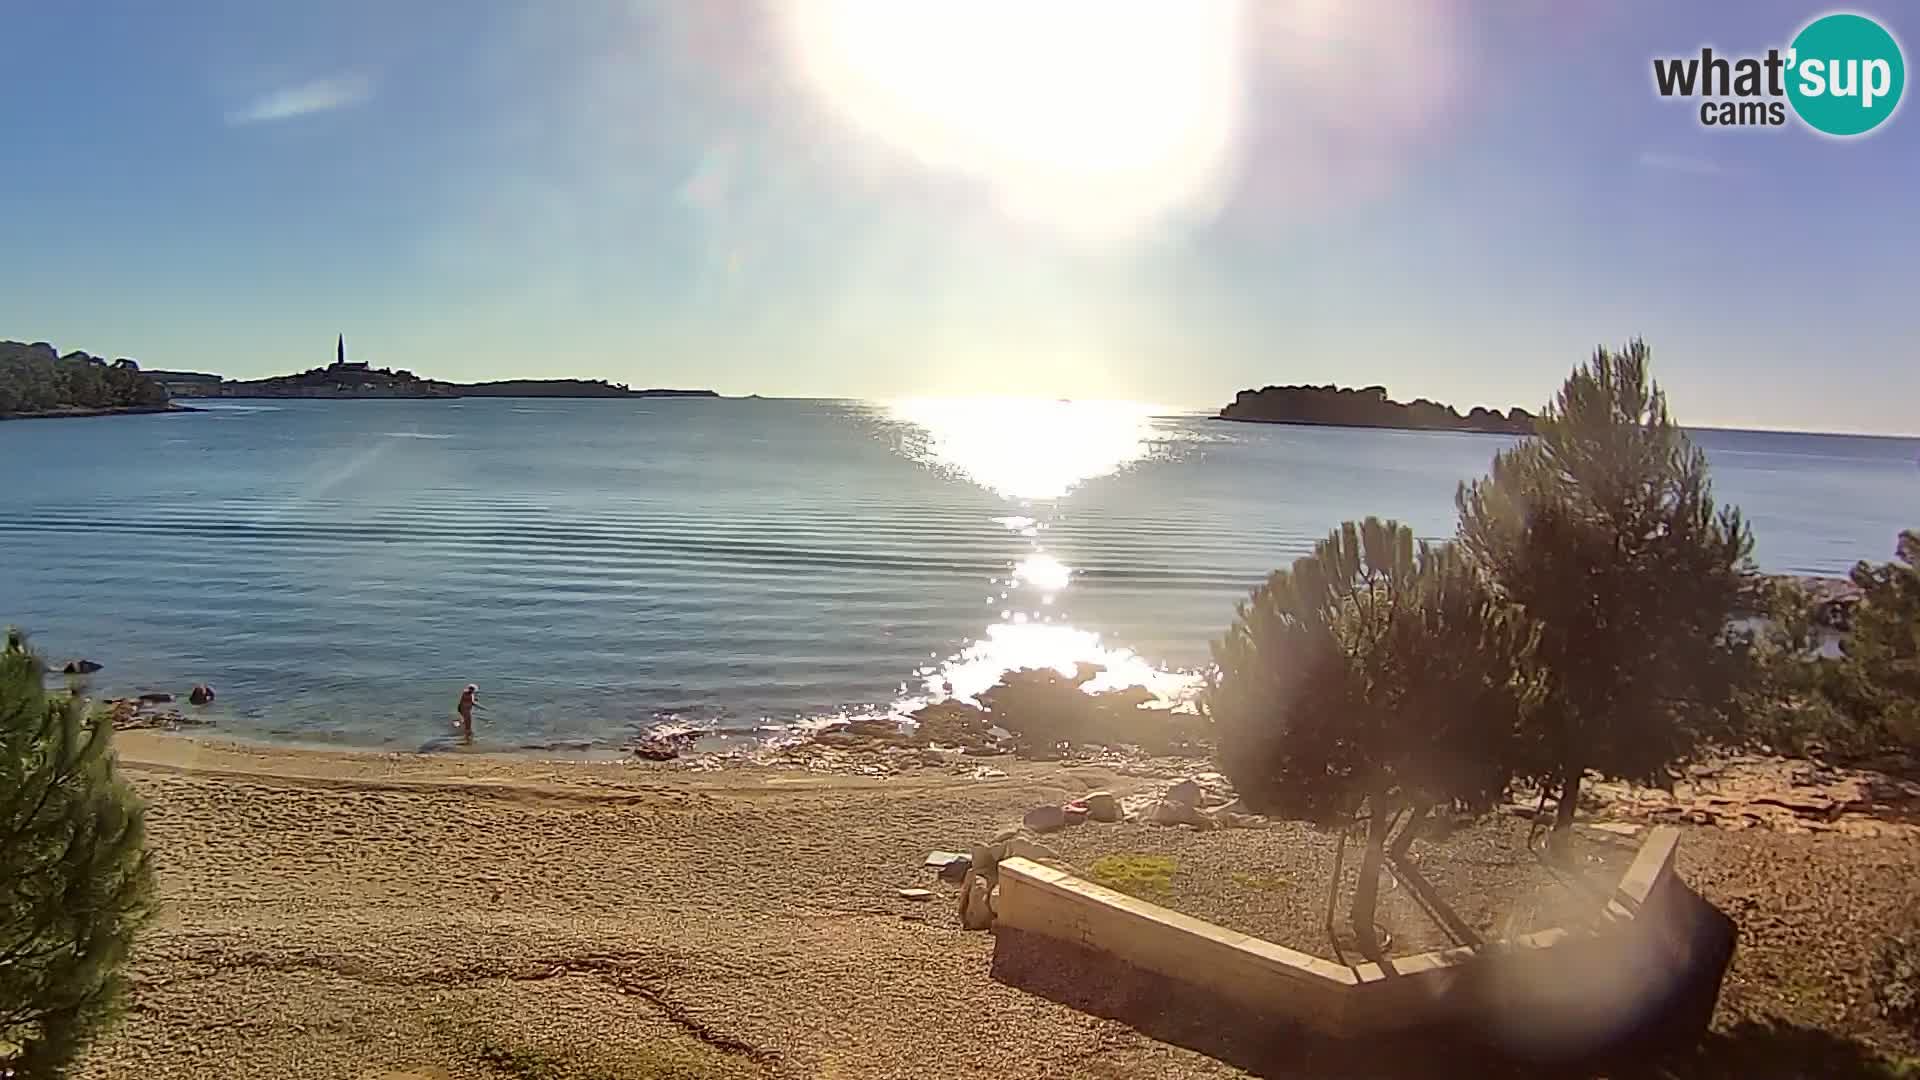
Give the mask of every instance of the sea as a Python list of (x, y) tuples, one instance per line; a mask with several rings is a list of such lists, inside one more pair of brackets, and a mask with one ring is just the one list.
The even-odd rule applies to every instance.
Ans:
[[(654, 734), (698, 732), (708, 748), (787, 738), (839, 717), (896, 714), (937, 698), (975, 696), (1013, 667), (1102, 665), (1097, 686), (1144, 685), (1169, 702), (1186, 696), (1247, 591), (1349, 517), (1394, 517), (1436, 541), (1453, 533), (1455, 487), (1482, 474), (1510, 436), (1232, 423), (1131, 403), (1039, 400), (470, 399), (208, 402), (196, 413), (0, 423), (5, 494), (0, 516), (0, 621), (24, 628), (52, 662), (85, 657), (103, 664), (88, 686), (99, 697), (213, 685), (215, 730), (238, 738), (412, 750), (444, 738), (462, 686), (480, 685), (477, 748), (609, 753)], [(1739, 505), (1755, 528), (1758, 564), (1771, 572), (1840, 576), (1857, 561), (1890, 559), (1898, 530), (1920, 526), (1920, 439), (1698, 429), (1719, 500)]]

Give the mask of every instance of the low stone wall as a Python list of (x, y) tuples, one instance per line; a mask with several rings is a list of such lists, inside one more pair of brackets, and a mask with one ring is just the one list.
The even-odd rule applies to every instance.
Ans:
[[(1548, 930), (1478, 949), (1458, 948), (1348, 967), (1219, 927), (1080, 878), (1068, 871), (1016, 856), (999, 862), (994, 926), (1112, 955), (1135, 968), (1171, 978), (1247, 1009), (1336, 1036), (1349, 1036), (1464, 1022), (1524, 1051), (1528, 1038), (1560, 1050), (1597, 1045), (1644, 1026), (1650, 1013), (1672, 1018), (1682, 989), (1695, 998), (1707, 987), (1707, 1014), (1731, 948), (1701, 943), (1699, 901), (1673, 873), (1679, 831), (1664, 827), (1653, 829), (1607, 903), (1608, 922), (1596, 931)], [(1517, 1017), (1514, 1033), (1504, 1032), (1501, 1017)], [(1686, 1014), (1704, 1021), (1696, 1002)]]

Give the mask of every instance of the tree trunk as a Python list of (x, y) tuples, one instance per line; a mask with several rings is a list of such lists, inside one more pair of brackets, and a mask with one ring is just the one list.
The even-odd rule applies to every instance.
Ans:
[(1361, 866), (1351, 913), (1351, 927), (1360, 950), (1367, 959), (1378, 962), (1381, 958), (1381, 949), (1377, 938), (1375, 917), (1377, 907), (1379, 878), (1392, 818), (1380, 800), (1370, 800), (1371, 805), (1366, 848)]
[(1550, 842), (1555, 849), (1562, 848), (1571, 836), (1570, 828), (1573, 823), (1578, 801), (1580, 786), (1584, 770), (1578, 764), (1568, 764), (1563, 771), (1552, 836)]
[(1406, 822), (1392, 841), (1390, 849), (1391, 856), (1396, 860), (1405, 859), (1412, 843), (1431, 812), (1434, 804), (1429, 802), (1421, 802), (1412, 806)]

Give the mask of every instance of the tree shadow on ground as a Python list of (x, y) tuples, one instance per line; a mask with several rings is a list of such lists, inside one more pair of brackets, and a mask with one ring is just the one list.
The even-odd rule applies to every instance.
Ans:
[(997, 927), (992, 976), (998, 981), (1096, 1016), (1122, 1022), (1153, 1039), (1188, 1048), (1259, 1076), (1395, 1080), (1436, 1077), (1506, 1078), (1587, 1076), (1655, 1080), (1748, 1080), (1755, 1078), (1860, 1078), (1864, 1080), (1920, 1080), (1920, 1061), (1903, 1068), (1862, 1043), (1826, 1031), (1780, 1023), (1745, 1023), (1676, 1048), (1671, 1041), (1622, 1049), (1576, 1060), (1518, 1056), (1464, 1029), (1447, 1028), (1390, 1036), (1338, 1039), (1318, 1035), (1280, 1018), (1230, 1003), (1184, 982), (1136, 968), (1108, 954), (1011, 929)]
[(1696, 1046), (1647, 1063), (1623, 1062), (1606, 1075), (1654, 1080), (1747, 1080), (1751, 1078), (1863, 1080), (1920, 1080), (1920, 1058), (1898, 1060), (1884, 1056), (1866, 1044), (1829, 1031), (1773, 1020), (1765, 1022), (1743, 1022), (1726, 1031), (1709, 1034)]

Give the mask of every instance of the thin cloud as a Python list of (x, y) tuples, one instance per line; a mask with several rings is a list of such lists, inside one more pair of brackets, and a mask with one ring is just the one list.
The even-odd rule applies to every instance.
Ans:
[(1695, 175), (1720, 175), (1728, 171), (1716, 162), (1708, 158), (1690, 155), (1643, 151), (1638, 158), (1639, 164), (1644, 168)]
[(258, 98), (243, 108), (228, 114), (228, 124), (237, 125), (278, 121), (358, 105), (370, 99), (374, 90), (372, 80), (363, 74), (345, 74), (279, 89)]

